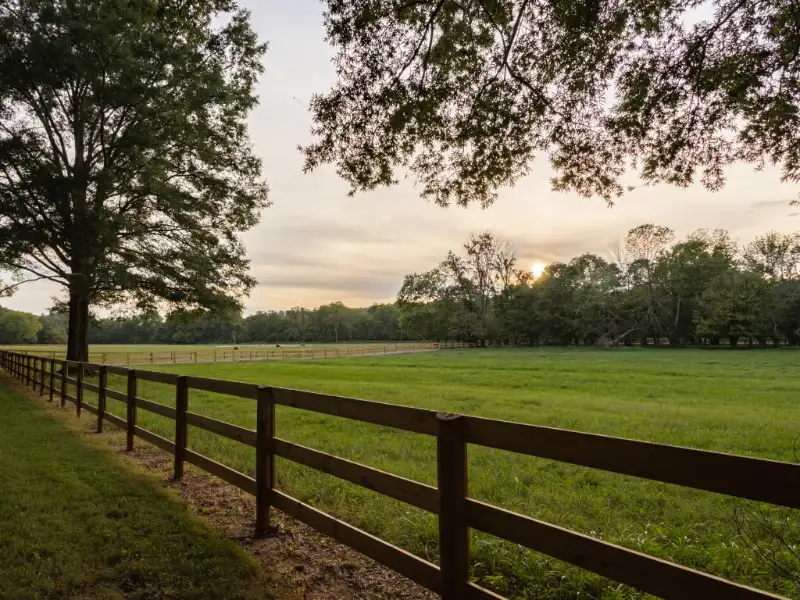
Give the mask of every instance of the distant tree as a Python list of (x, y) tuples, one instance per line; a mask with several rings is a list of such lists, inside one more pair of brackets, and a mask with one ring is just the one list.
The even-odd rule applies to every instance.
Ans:
[(341, 302), (336, 302), (319, 307), (319, 311), (325, 323), (332, 328), (334, 335), (334, 342), (338, 343), (340, 331), (343, 326), (347, 327), (350, 321), (349, 309)]
[(746, 246), (744, 253), (745, 263), (752, 269), (775, 281), (782, 281), (800, 277), (800, 232), (789, 235), (772, 231), (758, 237)]
[(18, 311), (6, 310), (0, 316), (0, 344), (29, 344), (37, 342), (37, 336), (42, 326), (41, 322), (37, 316), (32, 314)]
[(800, 280), (781, 281), (771, 290), (768, 303), (767, 316), (773, 338), (777, 340), (783, 338), (793, 345), (800, 345)]
[(753, 273), (732, 270), (719, 276), (710, 282), (708, 289), (704, 293), (697, 311), (698, 333), (728, 339), (731, 346), (737, 346), (740, 339), (747, 338), (751, 341), (763, 335), (764, 331), (764, 323), (763, 318), (769, 294), (769, 286), (764, 279)]
[(39, 333), (38, 331), (37, 343), (63, 345), (67, 343), (68, 325), (68, 319), (66, 314), (54, 312), (53, 313), (40, 316), (41, 326)]
[(260, 160), (253, 155), (245, 121), (256, 102), (254, 88), (265, 49), (250, 27), (248, 14), (232, 0), (199, 0), (191, 2), (92, 0), (6, 0), (0, 8), (0, 266), (17, 276), (54, 281), (68, 290), (69, 332), (67, 355), (72, 360), (87, 359), (89, 306), (128, 303), (146, 310), (158, 305), (219, 310), (239, 307), (239, 298), (255, 284), (238, 233), (254, 226), (267, 202), (267, 188), (260, 178)]
[(547, 151), (554, 171), (553, 188), (612, 199), (624, 192), (623, 174), (634, 168), (645, 182), (666, 182), (684, 187), (697, 178), (712, 191), (724, 185), (724, 166), (740, 160), (781, 164), (784, 180), (800, 181), (800, 129), (797, 125), (800, 102), (800, 55), (797, 51), (800, 20), (795, 2), (717, 0), (709, 16), (698, 21), (695, 2), (556, 2), (541, 0), (500, 0), (469, 2), (450, 0), (326, 0), (325, 28), (335, 52), (336, 83), (328, 93), (312, 98), (315, 141), (304, 149), (307, 170), (332, 162), (355, 192), (396, 183), (399, 171), (411, 171), (421, 183), (422, 195), (441, 205), (491, 204), (500, 189), (526, 175), (535, 156)]

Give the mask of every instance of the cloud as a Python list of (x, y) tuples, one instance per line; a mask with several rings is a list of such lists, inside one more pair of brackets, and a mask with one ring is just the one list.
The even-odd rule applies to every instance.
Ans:
[(787, 199), (783, 199), (773, 200), (763, 200), (757, 201), (751, 204), (751, 209), (766, 209), (781, 206), (788, 206), (792, 201), (792, 199)]
[(800, 216), (800, 212), (792, 212), (794, 213), (789, 213), (787, 216), (791, 218), (795, 217), (799, 217)]
[(568, 231), (559, 236), (547, 238), (543, 237), (537, 240), (512, 240), (517, 247), (519, 260), (541, 260), (547, 262), (565, 262), (576, 256), (590, 252), (603, 256), (607, 255), (610, 243), (615, 239), (615, 234), (610, 230), (593, 229), (589, 230), (579, 230), (573, 231)]

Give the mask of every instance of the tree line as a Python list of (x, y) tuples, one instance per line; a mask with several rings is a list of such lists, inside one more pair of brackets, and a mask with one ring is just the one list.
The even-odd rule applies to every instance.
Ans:
[[(288, 310), (272, 311), (260, 311), (245, 317), (240, 312), (219, 313), (176, 311), (163, 316), (155, 312), (132, 316), (114, 316), (103, 318), (90, 315), (89, 341), (94, 344), (211, 344), (337, 342), (364, 341), (401, 341), (409, 339), (400, 326), (400, 310), (396, 304), (376, 304), (368, 308), (351, 308), (338, 301), (312, 309), (297, 307)], [(54, 312), (40, 316), (25, 312), (4, 309), (0, 306), (0, 344), (67, 344), (68, 320), (66, 313)]]
[(725, 230), (699, 230), (678, 241), (670, 228), (647, 224), (631, 229), (624, 239), (610, 248), (611, 260), (589, 253), (548, 265), (540, 277), (534, 278), (527, 266), (521, 268), (513, 244), (489, 233), (473, 234), (458, 253), (451, 251), (440, 264), (428, 272), (406, 275), (398, 297), (402, 327), (411, 337), (529, 345), (543, 344), (614, 345), (646, 344), (680, 346), (695, 344), (800, 344), (800, 234), (767, 233), (741, 247)]
[[(609, 259), (590, 253), (547, 265), (539, 277), (520, 264), (514, 244), (488, 232), (471, 235), (459, 253), (452, 251), (431, 271), (406, 275), (394, 303), (376, 304), (368, 308), (351, 308), (338, 301), (312, 309), (299, 307), (277, 311), (260, 311), (246, 317), (239, 311), (216, 312), (176, 310), (164, 316), (152, 311), (134, 316), (91, 317), (90, 342), (101, 344), (182, 344), (445, 340), (514, 345), (661, 345), (682, 346), (699, 344), (800, 345), (800, 234), (767, 233), (741, 246), (724, 230), (697, 230), (678, 242), (672, 229), (647, 223), (630, 230), (625, 238), (609, 249)], [(39, 316), (0, 308), (0, 344), (65, 343), (67, 335), (67, 317), (56, 307), (51, 314)]]
[(90, 343), (114, 344), (163, 343), (167, 344), (264, 343), (342, 342), (372, 340), (377, 341), (398, 341), (406, 339), (400, 327), (400, 311), (395, 304), (376, 304), (368, 308), (351, 308), (338, 301), (312, 309), (297, 307), (288, 310), (272, 311), (260, 311), (246, 317), (238, 312), (222, 314), (203, 313), (195, 314), (179, 311), (170, 314), (163, 318), (157, 314), (133, 317), (115, 317), (97, 320), (89, 333)]

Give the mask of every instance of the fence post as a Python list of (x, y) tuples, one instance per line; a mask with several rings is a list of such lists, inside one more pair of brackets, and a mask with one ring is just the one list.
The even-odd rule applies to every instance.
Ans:
[(45, 392), (45, 377), (47, 372), (45, 367), (46, 365), (46, 360), (43, 356), (41, 359), (41, 367), (40, 390), (40, 396), (43, 396)]
[(67, 381), (66, 381), (68, 369), (66, 360), (62, 361), (61, 382), (61, 387), (60, 392), (61, 396), (60, 401), (60, 406), (63, 408), (66, 402), (66, 393)]
[(134, 447), (134, 438), (136, 422), (136, 400), (137, 383), (135, 370), (129, 370), (127, 381), (127, 438), (126, 451), (132, 451)]
[(188, 382), (186, 376), (178, 376), (176, 387), (176, 421), (175, 444), (174, 467), (174, 479), (179, 479), (183, 478), (185, 455), (186, 457), (188, 425), (187, 424), (188, 398)]
[(107, 386), (107, 366), (104, 365), (100, 367), (98, 378), (98, 401), (97, 424), (97, 433), (102, 433), (103, 429), (103, 421), (105, 416), (106, 406), (106, 400), (107, 396), (106, 392)]
[(257, 394), (257, 428), (256, 451), (256, 514), (255, 535), (258, 537), (268, 535), (270, 528), (270, 515), (271, 493), (274, 486), (274, 457), (272, 447), (275, 429), (275, 407), (272, 395), (272, 388), (265, 386), (259, 386)]
[(49, 402), (52, 402), (54, 397), (55, 375), (55, 359), (51, 357), (50, 362), (50, 368), (49, 391)]
[(33, 357), (29, 354), (27, 357), (26, 381), (26, 385), (31, 386), (32, 382)]
[(38, 368), (37, 369), (38, 361), (38, 357), (34, 356), (32, 358), (31, 383), (32, 391), (36, 391), (38, 380), (37, 382)]
[(442, 583), (441, 592), (442, 600), (459, 600), (465, 596), (469, 573), (469, 531), (467, 526), (465, 513), (467, 492), (467, 453), (464, 438), (464, 416), (446, 413), (437, 413), (438, 426), (437, 447), (438, 484), (440, 496), (439, 511), (439, 531), (440, 563)]
[(83, 373), (84, 369), (83, 366), (84, 362), (78, 362), (77, 366), (76, 383), (76, 415), (80, 418), (82, 405), (83, 397)]

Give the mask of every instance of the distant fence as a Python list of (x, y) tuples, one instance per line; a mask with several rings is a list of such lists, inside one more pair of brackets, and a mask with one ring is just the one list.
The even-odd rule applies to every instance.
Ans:
[[(304, 347), (272, 348), (244, 346), (238, 349), (228, 348), (200, 351), (138, 352), (89, 352), (88, 362), (100, 364), (125, 365), (196, 363), (264, 361), (277, 359), (330, 358), (361, 356), (368, 356), (447, 349), (472, 348), (476, 347), (476, 343), (454, 342), (435, 343), (406, 343), (355, 345), (344, 345), (337, 347)], [(66, 358), (66, 351), (39, 350), (32, 346), (30, 350), (19, 351), (25, 355), (33, 355), (62, 360)]]
[[(127, 450), (132, 450), (136, 436), (174, 455), (174, 477), (181, 478), (187, 461), (256, 497), (255, 534), (264, 536), (270, 528), (270, 510), (276, 508), (399, 573), (448, 600), (500, 600), (504, 598), (469, 581), (469, 528), (474, 528), (663, 598), (687, 600), (733, 600), (776, 599), (780, 597), (653, 557), (471, 499), (468, 495), (467, 447), (472, 444), (794, 508), (800, 508), (800, 465), (462, 415), (275, 387), (88, 363), (82, 364), (0, 350), (0, 367), (52, 400), (57, 394), (63, 407), (66, 401), (74, 403), (79, 417), (82, 409), (97, 415), (98, 433), (107, 421), (127, 431)], [(439, 529), (439, 566), (435, 565), (295, 499), (275, 487), (275, 455), (304, 465), (438, 515)], [(437, 487), (426, 485), (275, 437), (275, 405), (280, 405), (437, 437)], [(187, 448), (187, 426), (197, 427), (255, 448), (255, 479)], [(257, 427), (254, 431), (189, 411), (189, 393), (192, 388), (256, 401)], [(175, 420), (174, 442), (137, 426), (137, 410), (144, 410)], [(175, 387), (175, 408), (137, 396), (137, 381), (159, 382)], [(107, 399), (121, 401), (127, 408), (125, 420), (106, 411)], [(127, 377), (126, 391), (108, 388), (108, 373)], [(98, 393), (97, 406), (83, 401), (84, 390)], [(97, 386), (84, 380), (86, 369), (98, 372)], [(67, 393), (67, 384), (75, 385), (75, 397)]]

